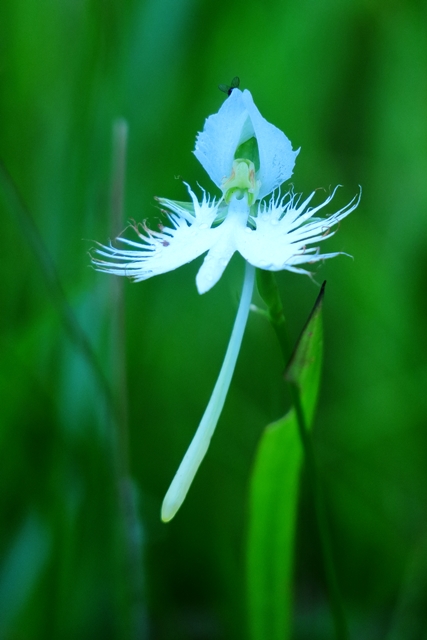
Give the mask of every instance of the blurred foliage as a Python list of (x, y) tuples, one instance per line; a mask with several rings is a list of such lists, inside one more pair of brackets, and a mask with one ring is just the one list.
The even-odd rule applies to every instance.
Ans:
[[(287, 133), (295, 148), (302, 146), (293, 179), (297, 192), (343, 183), (333, 204), (336, 209), (363, 187), (363, 202), (328, 243), (328, 250), (343, 250), (355, 258), (340, 257), (319, 268), (318, 280), (329, 280), (324, 307), (325, 350), (323, 380), (314, 436), (327, 499), (339, 577), (354, 637), (414, 640), (426, 633), (427, 375), (427, 246), (426, 242), (427, 174), (426, 4), (420, 1), (302, 0), (220, 4), (209, 1), (173, 0), (4, 0), (0, 6), (0, 156), (30, 213), (58, 274), (68, 306), (54, 297), (29, 242), (31, 224), (21, 219), (10, 181), (3, 171), (0, 193), (2, 258), (0, 336), (1, 473), (0, 478), (0, 637), (9, 640), (60, 638), (246, 639), (244, 553), (247, 528), (247, 492), (256, 444), (265, 425), (281, 416), (287, 407), (280, 356), (272, 331), (262, 317), (251, 316), (227, 403), (209, 452), (182, 510), (170, 525), (160, 524), (160, 502), (200, 419), (221, 364), (236, 309), (243, 271), (237, 256), (210, 294), (198, 296), (194, 281), (198, 263), (138, 285), (123, 281), (124, 306), (113, 279), (88, 269), (90, 246), (112, 235), (111, 197), (112, 127), (118, 116), (129, 122), (125, 219), (158, 219), (153, 195), (183, 200), (186, 192), (177, 177), (214, 189), (191, 153), (197, 131), (225, 98), (216, 88), (239, 74), (242, 88), (249, 88), (263, 115)], [(294, 637), (299, 640), (331, 638), (330, 621), (310, 499), (303, 488), (300, 502), (295, 583)], [(283, 273), (278, 276), (292, 336), (296, 338), (319, 289), (307, 278)], [(94, 357), (63, 321), (66, 314), (75, 316), (92, 346)], [(106, 392), (96, 361), (111, 385), (112, 399)], [(121, 419), (111, 411), (111, 401), (120, 406)]]

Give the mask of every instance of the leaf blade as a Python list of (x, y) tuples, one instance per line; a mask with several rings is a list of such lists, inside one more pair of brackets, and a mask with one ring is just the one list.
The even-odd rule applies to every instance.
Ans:
[[(300, 472), (303, 454), (295, 410), (291, 409), (284, 417), (266, 427), (259, 443), (252, 473), (249, 494), (249, 522), (247, 544), (247, 594), (250, 635), (252, 640), (284, 640), (291, 636), (293, 556), (296, 524)], [(299, 388), (307, 428), (312, 426), (319, 389), (323, 347), (321, 310), (324, 293), (324, 284), (295, 348), (285, 372), (285, 379)]]

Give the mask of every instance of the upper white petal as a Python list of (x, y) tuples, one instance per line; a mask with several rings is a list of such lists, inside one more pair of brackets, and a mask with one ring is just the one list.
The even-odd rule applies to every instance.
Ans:
[(260, 192), (258, 197), (261, 199), (276, 189), (285, 181), (291, 177), (299, 149), (294, 152), (290, 141), (282, 131), (267, 121), (260, 113), (258, 109), (255, 105), (251, 94), (247, 89), (243, 93), (243, 101), (250, 118), (254, 133), (258, 143), (260, 162), (260, 167), (257, 177), (261, 182)]
[(259, 194), (260, 199), (269, 194), (291, 176), (297, 155), (299, 150), (293, 152), (291, 143), (284, 133), (263, 118), (253, 101), (251, 94), (248, 90), (242, 91), (234, 89), (231, 94), (225, 101), (217, 113), (207, 118), (203, 131), (198, 134), (194, 153), (213, 181), (220, 189), (223, 179), (230, 176), (235, 153), (240, 144), (255, 136), (257, 140), (260, 159), (260, 167), (256, 178), (261, 180), (261, 186)]
[(228, 177), (231, 172), (235, 152), (241, 141), (241, 135), (244, 130), (248, 115), (240, 89), (234, 89), (216, 114), (210, 116), (206, 119), (203, 131), (197, 135), (194, 153), (214, 183), (220, 188), (223, 178)]

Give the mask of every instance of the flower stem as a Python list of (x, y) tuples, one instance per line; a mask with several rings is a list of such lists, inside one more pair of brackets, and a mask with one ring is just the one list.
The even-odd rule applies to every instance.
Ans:
[[(325, 575), (337, 640), (347, 640), (349, 636), (348, 629), (334, 565), (331, 543), (322, 489), (319, 477), (311, 434), (307, 426), (301, 399), (300, 387), (295, 382), (287, 381), (297, 421), (301, 443), (303, 448), (306, 468), (309, 484), (312, 493), (323, 559)], [(268, 308), (268, 315), (279, 342), (285, 363), (289, 361), (291, 354), (282, 304), (274, 273), (263, 270), (257, 269), (257, 284), (259, 292)]]
[(275, 277), (272, 272), (260, 269), (256, 269), (256, 273), (258, 290), (261, 297), (267, 306), (267, 314), (275, 332), (280, 345), (285, 363), (288, 362), (292, 354), (288, 337), (286, 326), (286, 322), (280, 295)]
[(234, 371), (248, 316), (252, 297), (255, 275), (255, 268), (246, 262), (244, 283), (240, 303), (227, 350), (220, 372), (211, 397), (199, 426), (171, 484), (162, 503), (161, 518), (164, 522), (171, 521), (183, 502), (199, 467), (206, 453), (224, 405)]

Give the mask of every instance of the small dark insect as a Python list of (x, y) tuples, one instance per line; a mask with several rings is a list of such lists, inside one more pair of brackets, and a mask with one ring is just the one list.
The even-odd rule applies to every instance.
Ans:
[(239, 87), (240, 83), (240, 78), (237, 76), (232, 79), (231, 84), (232, 85), (220, 84), (218, 87), (220, 90), (230, 96), (233, 90), (234, 89)]

